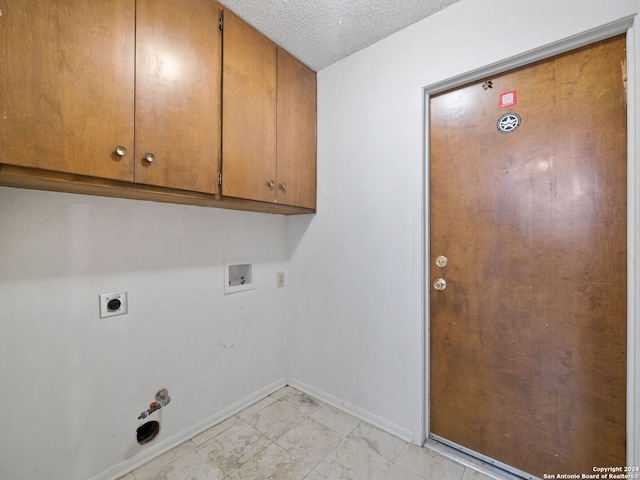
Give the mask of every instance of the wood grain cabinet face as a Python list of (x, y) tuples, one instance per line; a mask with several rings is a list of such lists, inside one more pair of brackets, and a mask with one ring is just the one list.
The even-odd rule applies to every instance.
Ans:
[[(289, 214), (312, 212), (316, 204), (316, 74), (270, 40), (225, 9), (224, 34), (217, 28), (222, 9), (215, 0), (190, 0), (188, 9), (181, 0), (119, 0), (92, 2), (81, 0), (0, 0), (0, 185), (211, 206)], [(222, 171), (222, 193), (217, 174)]]
[[(116, 0), (109, 2), (22, 0), (1, 0), (0, 45), (2, 56), (0, 69), (0, 163), (199, 192), (217, 193), (217, 173), (219, 168), (220, 110), (220, 35), (217, 26), (218, 4), (210, 0), (192, 0), (187, 8), (177, 0)], [(147, 153), (153, 154), (153, 162), (144, 159)]]
[(226, 9), (224, 13), (223, 42), (223, 78), (222, 101), (223, 105), (222, 134), (222, 195), (265, 202), (276, 202), (276, 70), (277, 48), (273, 42)]
[(217, 175), (219, 170), (220, 142), (221, 40), (218, 25), (219, 8), (216, 2), (209, 0), (189, 0), (188, 5), (176, 0), (137, 0), (136, 17), (136, 66), (135, 181), (139, 183), (206, 193), (217, 193)]
[(226, 9), (224, 15), (223, 68), (222, 173), (222, 195), (230, 197), (315, 209), (316, 201), (316, 74)]
[(277, 82), (277, 171), (278, 203), (315, 209), (316, 201), (316, 74), (280, 47), (278, 51)]
[[(116, 0), (109, 2), (22, 0), (0, 0), (0, 53), (0, 163), (127, 181), (133, 181), (135, 0)], [(130, 152), (121, 158), (114, 152), (117, 145), (125, 146)]]

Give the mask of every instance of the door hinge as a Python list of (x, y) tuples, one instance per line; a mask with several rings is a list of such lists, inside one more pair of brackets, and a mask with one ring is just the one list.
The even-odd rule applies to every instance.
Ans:
[(217, 178), (218, 186), (222, 186), (222, 176), (221, 172), (219, 172)]
[(222, 14), (220, 14), (218, 23), (218, 27), (220, 31), (223, 31), (223, 18)]

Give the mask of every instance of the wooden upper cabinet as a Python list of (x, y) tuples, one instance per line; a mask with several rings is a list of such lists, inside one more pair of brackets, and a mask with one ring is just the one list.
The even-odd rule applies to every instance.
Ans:
[(316, 74), (274, 43), (226, 9), (224, 13), (223, 68), (222, 194), (226, 196), (312, 209), (316, 206)]
[(287, 52), (279, 48), (277, 62), (277, 181), (278, 203), (316, 209), (316, 90), (316, 73), (304, 65)]
[(2, 61), (0, 65), (0, 163), (205, 193), (217, 193), (220, 150), (221, 35), (218, 28), (219, 6), (213, 0), (191, 0), (188, 7), (176, 0), (116, 0), (112, 2), (89, 2), (78, 0), (43, 1), (0, 0), (0, 34)]
[(276, 202), (276, 69), (277, 47), (273, 42), (229, 11), (225, 9), (223, 32), (223, 61), (222, 178), (222, 194), (226, 196), (268, 202)]
[[(128, 181), (133, 181), (134, 115), (134, 64), (135, 0), (116, 0), (108, 2), (23, 0), (0, 0), (0, 163)], [(114, 151), (117, 145), (126, 147), (130, 153), (120, 158)]]
[(135, 181), (139, 183), (216, 194), (220, 157), (221, 38), (218, 26), (219, 11), (218, 4), (211, 0), (189, 0), (188, 5), (175, 0), (137, 0), (136, 21), (136, 114)]
[[(81, 0), (0, 0), (0, 185), (212, 205), (251, 210), (304, 214), (316, 208), (316, 74), (228, 10), (223, 10), (215, 0), (119, 0), (92, 2)], [(224, 13), (223, 34), (218, 21)], [(218, 174), (222, 172), (222, 191), (219, 187)]]

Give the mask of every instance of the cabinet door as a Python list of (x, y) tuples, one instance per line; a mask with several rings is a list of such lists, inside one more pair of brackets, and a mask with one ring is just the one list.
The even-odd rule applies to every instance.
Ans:
[(223, 115), (222, 150), (223, 156), (222, 175), (223, 179), (222, 194), (226, 196), (269, 202), (275, 202), (276, 162), (276, 45), (263, 35), (249, 26), (226, 9), (224, 13), (223, 72)]
[(137, 0), (136, 27), (136, 134), (135, 182), (139, 183), (209, 193), (217, 193), (217, 174), (219, 170), (220, 132), (221, 45), (218, 25), (219, 5), (213, 0), (192, 0), (188, 2), (173, 0)]
[(278, 203), (315, 209), (316, 203), (316, 74), (288, 53), (279, 47), (277, 61), (277, 170)]
[[(0, 163), (121, 180), (133, 180), (134, 65), (135, 0), (121, 0), (88, 2), (83, 0), (0, 0)], [(114, 152), (117, 145), (125, 147), (130, 153), (121, 157)]]

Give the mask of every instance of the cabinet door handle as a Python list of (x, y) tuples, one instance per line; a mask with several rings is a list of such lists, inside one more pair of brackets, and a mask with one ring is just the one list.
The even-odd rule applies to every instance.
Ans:
[(150, 163), (154, 162), (155, 158), (154, 154), (149, 152), (150, 153), (146, 153), (144, 157), (145, 160)]
[(268, 183), (268, 186), (269, 190), (273, 190), (275, 186), (275, 182), (272, 180), (271, 179)]
[(127, 150), (126, 147), (119, 145), (115, 147), (115, 152), (118, 156), (123, 157), (127, 154)]
[(286, 183), (282, 183), (280, 186), (281, 190), (284, 192), (286, 192), (286, 187), (287, 189)]

